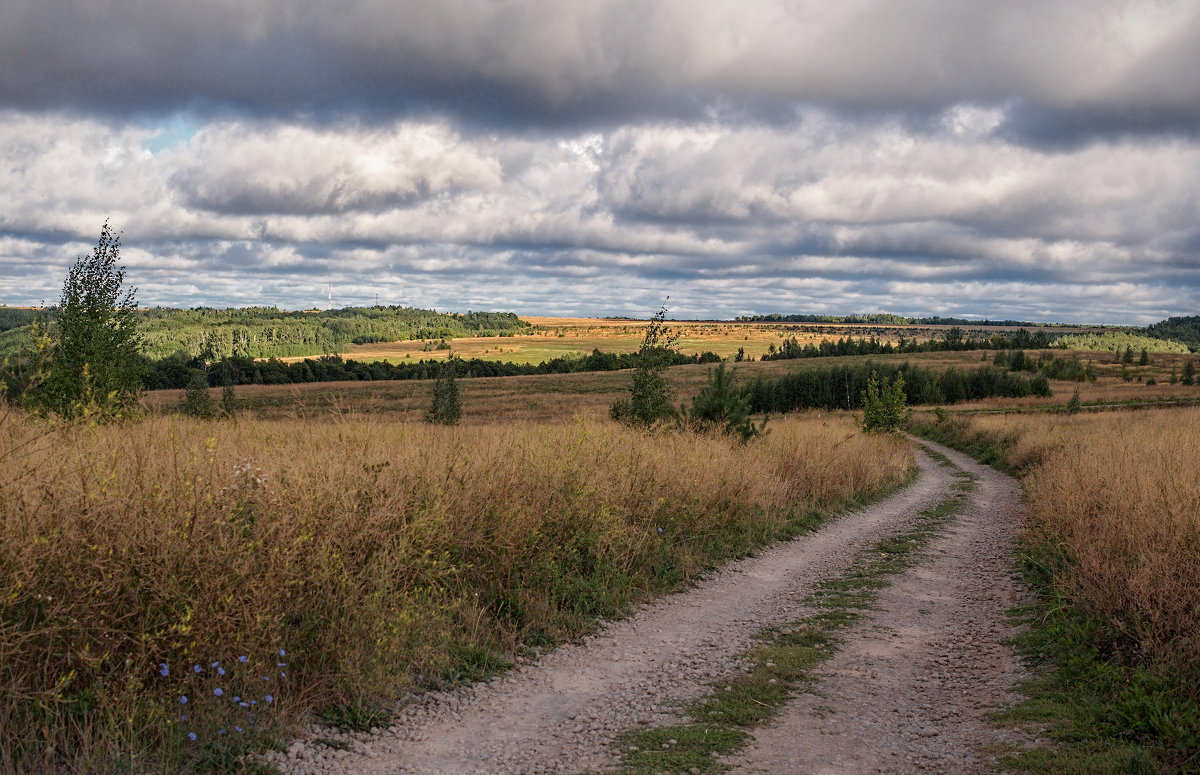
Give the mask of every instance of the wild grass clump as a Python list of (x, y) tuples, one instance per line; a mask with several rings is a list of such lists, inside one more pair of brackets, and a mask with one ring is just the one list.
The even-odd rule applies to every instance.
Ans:
[(409, 687), (475, 679), (504, 666), (504, 657), (523, 643), (549, 643), (584, 632), (598, 616), (618, 615), (632, 603), (685, 581), (716, 562), (810, 525), (814, 509), (832, 510), (902, 481), (912, 462), (903, 442), (858, 434), (850, 419), (791, 418), (751, 445), (696, 434), (648, 434), (605, 422), (454, 427), (350, 420), (204, 422), (182, 417), (152, 417), (135, 426), (46, 427), (9, 414), (0, 423), (0, 644), (0, 771), (125, 772), (248, 767), (239, 755), (269, 741), (290, 722), (323, 712), (358, 721)]

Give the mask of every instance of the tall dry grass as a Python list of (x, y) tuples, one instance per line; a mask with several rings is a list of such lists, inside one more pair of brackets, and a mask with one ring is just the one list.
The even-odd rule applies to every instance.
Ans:
[[(1200, 678), (1200, 480), (1197, 475), (1200, 452), (1200, 409), (1182, 408), (1147, 411), (1068, 415), (1011, 415), (945, 419), (940, 430), (950, 439), (978, 450), (992, 450), (1004, 464), (1021, 473), (1038, 536), (1061, 548), (1067, 562), (1058, 569), (1059, 583), (1084, 608), (1109, 623), (1102, 649), (1122, 652), (1134, 661), (1147, 663), (1173, 674)], [(1200, 688), (1192, 684), (1193, 697), (1200, 698)]]
[(726, 439), (681, 434), (645, 435), (605, 422), (442, 427), (352, 420), (204, 422), (154, 416), (138, 425), (48, 428), (8, 414), (0, 426), (0, 768), (24, 772), (169, 769), (238, 753), (236, 728), (270, 728), (330, 706), (365, 707), (420, 684), (459, 676), (523, 640), (551, 641), (582, 632), (596, 616), (617, 615), (631, 603), (676, 585), (713, 563), (795, 530), (809, 509), (833, 509), (901, 482), (912, 464), (909, 450), (898, 440), (860, 435), (849, 418), (798, 417), (775, 423), (766, 439), (744, 446)]

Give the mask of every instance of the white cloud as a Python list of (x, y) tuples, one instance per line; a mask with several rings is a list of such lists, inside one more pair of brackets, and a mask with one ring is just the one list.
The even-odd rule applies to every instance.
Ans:
[[(1122, 140), (1054, 152), (1015, 144), (978, 128), (996, 122), (1006, 108), (964, 105), (933, 126), (912, 126), (898, 119), (855, 120), (812, 109), (788, 126), (651, 122), (574, 133), (470, 132), (444, 119), (408, 119), (380, 125), (221, 121), (199, 125), (193, 135), (153, 153), (144, 147), (156, 129), (61, 115), (0, 112), (0, 292), (8, 304), (53, 299), (68, 262), (89, 248), (106, 216), (125, 231), (126, 262), (147, 303), (258, 303), (307, 306), (329, 278), (343, 278), (347, 286), (404, 289), (435, 283), (420, 297), (445, 308), (484, 298), (513, 298), (508, 308), (622, 313), (674, 288), (693, 295), (686, 307), (704, 316), (781, 308), (939, 312), (965, 304), (988, 307), (977, 313), (1016, 317), (1019, 310), (1058, 309), (1056, 316), (1138, 320), (1193, 311), (1200, 294), (1200, 144), (1188, 139)], [(594, 298), (577, 298), (583, 282)]]

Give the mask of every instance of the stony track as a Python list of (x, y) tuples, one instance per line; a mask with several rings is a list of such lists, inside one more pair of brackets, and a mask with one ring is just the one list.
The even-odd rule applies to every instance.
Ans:
[[(343, 736), (315, 730), (269, 759), (290, 775), (337, 772), (388, 775), (504, 775), (601, 771), (617, 765), (614, 738), (630, 726), (678, 722), (674, 705), (706, 691), (708, 681), (742, 668), (738, 656), (764, 626), (787, 623), (812, 613), (804, 603), (816, 583), (842, 573), (862, 549), (909, 526), (918, 513), (950, 495), (954, 474), (919, 452), (919, 475), (913, 484), (888, 499), (830, 522), (819, 530), (728, 565), (693, 588), (643, 607), (629, 618), (607, 624), (595, 634), (482, 684), (417, 697), (400, 708), (390, 728)], [(1016, 486), (1010, 479), (950, 451), (937, 448), (980, 481), (956, 526), (936, 541), (926, 559), (884, 590), (868, 622), (850, 631), (840, 651), (821, 668), (821, 681), (791, 702), (773, 727), (754, 731), (756, 740), (729, 762), (738, 773), (985, 772), (986, 764), (975, 751), (998, 735), (983, 722), (984, 711), (1005, 701), (1019, 668), (1002, 641), (1009, 635), (1003, 614), (1017, 596), (1009, 571), (1011, 537), (1018, 519)], [(316, 743), (333, 737), (346, 751)]]

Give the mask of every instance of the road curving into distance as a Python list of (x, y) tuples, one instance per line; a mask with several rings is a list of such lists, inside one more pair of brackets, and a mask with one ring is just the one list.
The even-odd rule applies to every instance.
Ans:
[(1018, 485), (1011, 479), (948, 449), (923, 442), (953, 462), (940, 464), (919, 451), (916, 482), (885, 500), (830, 521), (820, 529), (723, 567), (693, 588), (641, 607), (632, 617), (607, 624), (594, 635), (552, 651), (537, 661), (477, 685), (415, 697), (398, 710), (389, 728), (353, 735), (313, 729), (285, 750), (264, 757), (285, 773), (374, 773), (380, 775), (499, 775), (594, 772), (617, 767), (616, 735), (635, 726), (680, 723), (678, 704), (708, 691), (708, 683), (744, 668), (741, 655), (763, 627), (789, 623), (814, 613), (806, 601), (817, 583), (843, 573), (864, 549), (911, 526), (921, 512), (946, 499), (965, 470), (976, 482), (952, 525), (935, 539), (915, 566), (891, 580), (864, 621), (846, 632), (837, 653), (816, 669), (816, 681), (790, 701), (772, 725), (754, 731), (749, 745), (722, 761), (736, 773), (962, 773), (991, 772), (983, 747), (1007, 740), (985, 722), (987, 711), (1012, 701), (1011, 688), (1022, 673), (1005, 641), (1012, 635), (1004, 613), (1019, 599), (1011, 564), (1011, 543), (1021, 517)]

